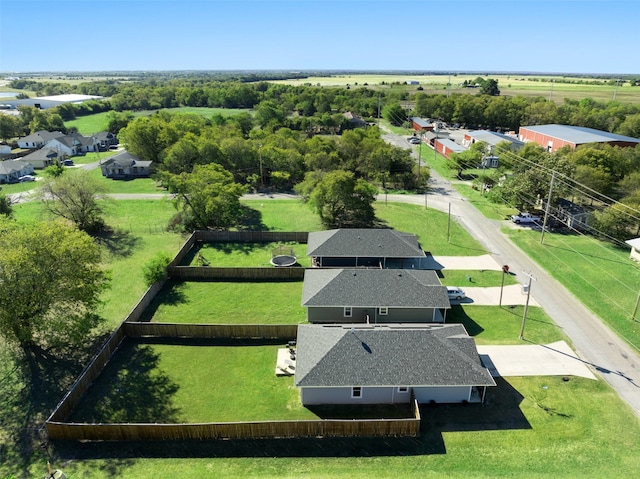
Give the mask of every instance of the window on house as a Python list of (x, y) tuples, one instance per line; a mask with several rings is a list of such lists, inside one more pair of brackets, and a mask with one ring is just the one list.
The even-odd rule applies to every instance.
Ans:
[(401, 386), (397, 388), (397, 392), (400, 393), (407, 393), (408, 391), (408, 387), (404, 386)]
[(344, 307), (344, 317), (352, 317), (352, 307)]
[(388, 315), (388, 307), (380, 307), (379, 310), (379, 315)]
[(351, 396), (353, 398), (361, 398), (362, 396), (362, 388), (360, 387), (352, 387), (352, 391)]

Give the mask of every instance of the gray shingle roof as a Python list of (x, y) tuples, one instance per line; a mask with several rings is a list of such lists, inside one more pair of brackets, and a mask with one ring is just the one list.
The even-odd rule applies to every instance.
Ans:
[(469, 337), (462, 324), (431, 325), (298, 325), (295, 383), (296, 387), (394, 386), (471, 386), (496, 385), (487, 369), (482, 366), (473, 338)]
[(336, 229), (309, 233), (307, 245), (307, 256), (322, 257), (371, 257), (404, 258), (426, 256), (415, 235), (396, 231), (391, 229)]
[(134, 164), (138, 166), (148, 167), (153, 163), (150, 161), (142, 161), (136, 156), (126, 151), (124, 151), (102, 162), (102, 166), (108, 166), (113, 165), (121, 168), (125, 168), (133, 165)]
[(4, 161), (0, 161), (0, 174), (6, 175), (21, 171), (24, 167), (30, 164), (28, 161), (20, 160), (6, 160)]
[(25, 141), (30, 143), (33, 142), (41, 142), (45, 143), (53, 139), (58, 138), (64, 136), (63, 132), (56, 131), (52, 132), (41, 130), (27, 136), (19, 139), (20, 142)]
[(640, 143), (640, 139), (625, 136), (585, 127), (574, 126), (554, 124), (547, 125), (527, 126), (520, 127), (532, 131), (547, 135), (576, 144), (597, 143), (616, 141), (633, 142)]
[(54, 149), (48, 148), (42, 148), (31, 153), (23, 157), (24, 160), (31, 161), (51, 159), (58, 157), (58, 153)]
[(415, 308), (450, 308), (450, 302), (447, 295), (446, 287), (442, 286), (436, 272), (427, 270), (389, 269), (307, 269), (305, 273), (302, 298), (302, 306), (331, 307), (392, 307)]
[(463, 146), (458, 144), (451, 140), (447, 138), (443, 139), (439, 139), (438, 142), (441, 144), (454, 152), (459, 153), (464, 151), (468, 149), (467, 148)]

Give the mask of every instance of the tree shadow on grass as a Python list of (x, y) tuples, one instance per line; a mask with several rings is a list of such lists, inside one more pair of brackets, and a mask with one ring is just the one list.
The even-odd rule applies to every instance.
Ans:
[(127, 232), (117, 231), (109, 229), (102, 232), (94, 236), (97, 243), (108, 251), (111, 256), (124, 258), (131, 256), (140, 243), (142, 239)]
[(248, 231), (268, 231), (269, 227), (262, 221), (262, 212), (261, 212), (246, 205), (241, 205), (242, 209), (242, 216), (240, 221), (238, 229)]
[(118, 351), (86, 393), (84, 398), (67, 421), (86, 423), (175, 423), (180, 421), (180, 408), (172, 404), (172, 398), (178, 390), (178, 385), (159, 369), (160, 355), (148, 344), (143, 341), (127, 339), (121, 345)]
[(34, 346), (27, 352), (2, 344), (0, 387), (2, 391), (0, 398), (0, 423), (3, 433), (0, 437), (0, 460), (15, 477), (33, 477), (31, 467), (35, 462), (44, 464), (48, 457), (48, 450), (44, 441), (42, 431), (43, 424), (108, 335), (104, 333), (87, 337), (83, 344), (59, 345), (49, 350)]
[(478, 335), (485, 330), (469, 316), (467, 314), (465, 310), (462, 306), (458, 305), (453, 305), (447, 314), (447, 323), (461, 323), (465, 328), (468, 334), (473, 337)]
[(532, 427), (519, 408), (524, 397), (503, 378), (496, 378), (497, 387), (491, 388), (487, 392), (485, 405), (475, 404), (447, 404), (424, 405), (420, 407), (422, 420), (419, 437), (305, 438), (251, 439), (151, 442), (140, 441), (121, 443), (83, 443), (68, 441), (55, 442), (63, 458), (66, 454), (77, 460), (94, 459), (104, 459), (106, 463), (143, 458), (236, 458), (249, 457), (289, 458), (368, 457), (438, 455), (447, 453), (443, 432), (470, 431), (523, 430)]
[(179, 280), (168, 280), (141, 315), (139, 319), (140, 322), (148, 322), (152, 321), (154, 316), (161, 305), (170, 305), (187, 304), (186, 294), (183, 291), (186, 282)]

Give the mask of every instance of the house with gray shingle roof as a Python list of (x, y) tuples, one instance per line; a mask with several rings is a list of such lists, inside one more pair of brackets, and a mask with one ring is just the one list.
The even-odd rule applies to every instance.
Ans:
[(142, 177), (150, 177), (152, 161), (142, 161), (137, 156), (133, 155), (125, 150), (101, 163), (102, 175), (108, 178), (117, 179), (128, 179)]
[(307, 245), (307, 256), (312, 257), (312, 265), (316, 267), (367, 267), (390, 268), (414, 268), (419, 269), (426, 257), (415, 235), (396, 231), (391, 229), (335, 229), (309, 233)]
[(432, 325), (372, 325), (352, 324), (348, 325), (299, 325), (297, 338), (295, 376), (295, 386), (300, 388), (301, 402), (305, 405), (346, 404), (389, 404), (410, 402), (412, 395), (420, 403), (442, 403), (483, 402), (486, 387), (496, 385), (490, 373), (482, 364), (474, 341), (461, 324)]
[(58, 153), (56, 150), (49, 148), (41, 148), (23, 157), (22, 160), (27, 161), (32, 164), (34, 168), (39, 169), (43, 169), (49, 166), (53, 165), (58, 157)]
[(26, 149), (31, 149), (42, 148), (45, 144), (54, 139), (65, 135), (62, 132), (56, 131), (51, 132), (43, 130), (41, 130), (22, 138), (18, 139), (18, 147)]
[(0, 184), (9, 183), (16, 183), (21, 176), (33, 174), (34, 168), (32, 164), (23, 160), (6, 160), (4, 161), (0, 161)]
[(381, 323), (444, 322), (450, 305), (447, 291), (434, 271), (410, 269), (335, 269), (307, 269), (305, 273), (302, 298), (302, 304), (307, 310), (307, 320), (311, 323)]
[(640, 144), (640, 139), (630, 137), (585, 127), (555, 124), (546, 124), (548, 125), (526, 126), (520, 127), (519, 134), (520, 140), (526, 142), (534, 142), (551, 152), (555, 151), (565, 146), (568, 146), (573, 149), (581, 145), (593, 143), (606, 143), (613, 146), (630, 147), (634, 147)]

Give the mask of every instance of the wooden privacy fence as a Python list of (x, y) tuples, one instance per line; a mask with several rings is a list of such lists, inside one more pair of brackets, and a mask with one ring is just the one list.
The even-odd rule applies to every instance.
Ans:
[(234, 439), (253, 438), (340, 437), (418, 436), (420, 427), (420, 417), (417, 404), (414, 399), (414, 417), (399, 419), (310, 420), (300, 421), (273, 421), (216, 423), (172, 424), (88, 424), (47, 421), (47, 431), (51, 439), (104, 441), (151, 440)]
[(199, 242), (288, 242), (307, 243), (309, 232), (286, 232), (264, 231), (212, 231), (200, 230), (193, 233), (195, 240)]
[(281, 339), (285, 341), (297, 338), (297, 324), (276, 325), (262, 324), (191, 324), (144, 322), (129, 322), (122, 325), (125, 336), (132, 337), (197, 338), (218, 338), (251, 339), (261, 338), (268, 339)]
[(233, 280), (258, 281), (302, 281), (304, 277), (305, 268), (301, 267), (283, 267), (279, 268), (273, 267), (202, 267), (180, 266), (169, 266), (167, 269), (168, 276), (173, 279), (190, 280), (220, 280), (224, 281)]

